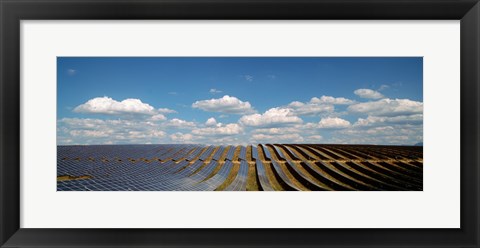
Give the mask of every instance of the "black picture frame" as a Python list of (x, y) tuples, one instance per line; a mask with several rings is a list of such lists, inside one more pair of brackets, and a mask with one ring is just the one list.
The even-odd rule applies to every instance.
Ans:
[[(0, 209), (0, 247), (284, 247), (479, 247), (479, 172), (478, 168), (479, 118), (480, 5), (477, 0), (281, 0), (116, 0), (0, 0), (1, 29), (0, 76)], [(455, 229), (30, 229), (20, 228), (20, 20), (80, 20), (84, 19), (95, 20), (169, 19), (257, 19), (261, 20), (294, 19), (401, 20), (461, 20), (461, 229)]]

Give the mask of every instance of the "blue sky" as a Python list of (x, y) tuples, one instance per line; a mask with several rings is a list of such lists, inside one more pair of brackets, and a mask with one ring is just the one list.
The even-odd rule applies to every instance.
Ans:
[(293, 57), (161, 57), (142, 58), (129, 57), (58, 57), (57, 63), (57, 141), (59, 145), (73, 144), (178, 143), (234, 144), (269, 143), (340, 143), (385, 144), (414, 144), (423, 141), (423, 59), (416, 57), (401, 58)]

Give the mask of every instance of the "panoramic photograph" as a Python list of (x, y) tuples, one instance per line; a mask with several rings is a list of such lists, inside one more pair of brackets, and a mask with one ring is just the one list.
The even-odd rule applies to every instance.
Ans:
[(423, 57), (57, 57), (57, 191), (423, 191)]

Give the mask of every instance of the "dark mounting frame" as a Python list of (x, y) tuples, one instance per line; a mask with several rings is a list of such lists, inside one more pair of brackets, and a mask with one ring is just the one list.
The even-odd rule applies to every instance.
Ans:
[[(479, 247), (479, 172), (478, 168), (479, 132), (480, 4), (476, 0), (287, 0), (83, 0), (0, 0), (0, 13), (1, 19), (0, 38), (0, 178), (0, 247), (155, 247), (198, 247), (202, 246), (237, 247), (274, 247), (278, 246), (311, 247)], [(24, 229), (20, 227), (20, 20), (44, 20), (54, 20), (185, 19), (257, 19), (261, 20), (292, 19), (338, 19), (389, 20), (393, 19), (442, 20), (446, 19), (461, 20), (461, 229), (455, 229)]]

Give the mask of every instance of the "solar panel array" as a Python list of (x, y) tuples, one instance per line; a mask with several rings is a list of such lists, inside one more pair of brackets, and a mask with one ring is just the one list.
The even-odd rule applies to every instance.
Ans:
[(215, 146), (175, 144), (171, 145), (101, 145), (79, 146), (57, 146), (57, 191), (212, 191), (216, 190), (235, 191), (328, 191), (332, 190), (389, 191), (423, 191), (423, 147), (403, 146), (301, 144), (264, 144), (245, 146)]

